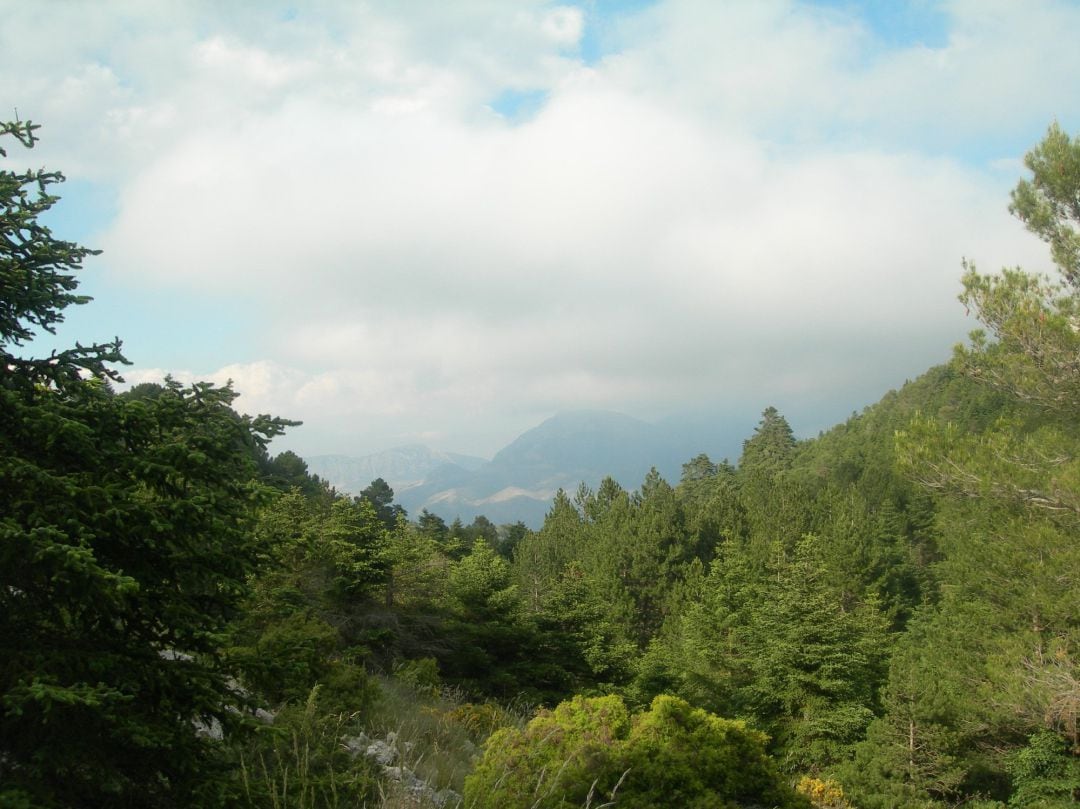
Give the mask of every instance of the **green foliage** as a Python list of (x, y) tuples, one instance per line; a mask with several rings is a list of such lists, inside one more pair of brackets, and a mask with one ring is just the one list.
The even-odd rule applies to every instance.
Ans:
[(567, 674), (560, 660), (555, 659), (544, 642), (535, 620), (527, 614), (519, 586), (514, 579), (509, 563), (483, 539), (477, 539), (470, 552), (451, 568), (443, 638), (445, 646), (437, 653), (444, 678), (472, 692), (508, 700), (526, 694), (529, 699), (543, 700), (562, 694), (567, 686)]
[(441, 542), (445, 540), (448, 532), (448, 528), (444, 520), (440, 517), (430, 512), (426, 509), (423, 509), (417, 521), (417, 526), (420, 532), (437, 542)]
[(654, 700), (649, 711), (635, 717), (619, 765), (626, 764), (628, 772), (619, 801), (620, 806), (642, 809), (666, 804), (702, 808), (757, 803), (779, 807), (796, 807), (806, 805), (780, 778), (765, 753), (765, 735), (747, 729), (743, 723), (724, 720), (672, 697), (661, 696)]
[(331, 594), (342, 602), (354, 601), (370, 595), (385, 580), (386, 562), (384, 551), (385, 539), (383, 523), (370, 503), (360, 499), (353, 501), (338, 499), (331, 504), (329, 514), (322, 514), (324, 520), (319, 531), (319, 542), (308, 547), (313, 559), (327, 565), (331, 576)]
[(320, 703), (320, 690), (314, 687), (305, 702), (284, 707), (275, 717), (273, 725), (262, 727), (239, 756), (240, 795), (237, 803), (257, 809), (339, 809), (365, 805), (379, 793), (374, 765), (364, 756), (353, 756), (342, 743), (342, 738), (355, 724), (349, 715), (328, 713)]
[(533, 806), (537, 809), (577, 809), (597, 801), (611, 801), (631, 809), (650, 809), (657, 806), (724, 807), (752, 804), (786, 807), (810, 806), (778, 777), (764, 750), (765, 737), (740, 723), (721, 719), (674, 697), (658, 696), (648, 711), (631, 716), (618, 696), (579, 698), (561, 704), (552, 712), (542, 712), (523, 730), (508, 728), (495, 733), (487, 742), (483, 758), (465, 784), (466, 805), (477, 807)]
[(932, 800), (952, 801), (956, 796), (966, 775), (960, 758), (965, 747), (964, 731), (972, 728), (964, 716), (965, 683), (973, 672), (966, 666), (953, 674), (958, 651), (953, 644), (966, 629), (955, 628), (949, 633), (933, 623), (933, 613), (916, 617), (899, 643), (891, 661), (891, 669), (883, 698), (885, 714), (870, 725), (866, 740), (859, 745), (852, 762), (841, 767), (839, 774), (858, 806), (874, 809), (896, 806), (921, 806)]
[[(54, 333), (56, 326), (64, 320), (64, 309), (71, 305), (81, 305), (90, 301), (90, 297), (74, 293), (79, 283), (74, 274), (82, 267), (84, 259), (99, 252), (54, 237), (50, 229), (39, 221), (39, 217), (53, 206), (60, 197), (51, 193), (50, 187), (65, 180), (60, 172), (42, 169), (17, 172), (6, 168), (0, 171), (0, 352), (3, 373), (31, 382), (77, 379), (80, 370), (100, 378), (116, 378), (107, 363), (123, 362), (119, 340), (104, 345), (82, 346), (64, 350), (42, 359), (24, 358), (13, 355), (10, 349), (23, 345), (41, 331)], [(30, 149), (36, 143), (38, 126), (28, 122), (0, 122), (0, 137), (11, 136)], [(7, 157), (7, 151), (0, 146), (0, 157)]]
[(739, 461), (739, 469), (745, 473), (757, 473), (773, 475), (790, 467), (793, 459), (796, 443), (792, 429), (786, 420), (775, 408), (770, 406), (763, 411), (761, 421), (757, 427), (753, 436), (744, 442), (742, 454)]
[(498, 550), (499, 542), (499, 532), (496, 525), (483, 515), (478, 515), (473, 521), (465, 530), (463, 537), (469, 544), (473, 544), (478, 539), (485, 541), (494, 548)]
[(767, 564), (771, 555), (789, 553), (800, 536), (811, 531), (811, 516), (812, 490), (803, 479), (792, 472), (796, 451), (796, 442), (786, 419), (770, 406), (763, 413), (763, 417), (752, 437), (745, 442), (738, 470), (738, 487), (741, 510), (746, 522), (747, 549), (754, 565), (760, 570)]
[(606, 618), (625, 639), (643, 649), (659, 628), (671, 607), (671, 599), (688, 566), (699, 554), (697, 539), (688, 532), (682, 504), (673, 489), (653, 468), (643, 481), (640, 491), (631, 495), (610, 479), (604, 481), (596, 494), (583, 487), (577, 497), (581, 518), (577, 523), (576, 534), (565, 547), (574, 551), (590, 592), (603, 605)]
[(668, 610), (670, 597), (676, 584), (682, 577), (686, 567), (697, 555), (698, 548), (686, 529), (684, 513), (672, 487), (653, 468), (647, 476), (633, 505), (621, 542), (616, 542), (611, 549), (630, 611), (624, 618), (630, 637), (643, 648), (660, 627)]
[(551, 508), (540, 531), (519, 546), (514, 558), (514, 567), (526, 599), (533, 610), (538, 610), (544, 601), (549, 589), (569, 563), (581, 558), (581, 544), (583, 540), (583, 526), (582, 517), (561, 488), (556, 494)]
[[(356, 639), (353, 628), (362, 614), (381, 594), (380, 590), (388, 576), (387, 535), (369, 502), (306, 495), (296, 489), (273, 498), (261, 508), (255, 530), (265, 556), (260, 574), (254, 577), (243, 615), (233, 623), (227, 656), (241, 670), (243, 682), (271, 703), (302, 700), (316, 684), (324, 684), (324, 700), (338, 698), (340, 689), (329, 688), (331, 680), (343, 684), (350, 676), (349, 648)], [(354, 711), (367, 700), (363, 683), (358, 683), (356, 693), (339, 695)]]
[(1070, 751), (1065, 741), (1059, 734), (1043, 729), (1032, 735), (1027, 746), (1014, 753), (1009, 763), (1008, 770), (1013, 779), (1014, 789), (1009, 803), (1010, 807), (1073, 807), (1080, 802), (1080, 758), (1075, 751)]
[[(262, 453), (258, 460), (261, 482), (283, 492), (298, 489), (309, 497), (332, 499), (334, 495), (328, 484), (310, 473), (306, 462), (292, 451), (286, 451), (272, 457), (267, 453)], [(127, 395), (132, 396), (140, 396), (147, 383), (132, 388)]]
[(511, 524), (500, 525), (498, 531), (498, 544), (497, 549), (500, 554), (509, 561), (512, 561), (521, 542), (531, 535), (530, 529), (521, 520)]
[(593, 690), (599, 685), (626, 681), (629, 662), (636, 650), (625, 619), (631, 610), (627, 589), (618, 577), (620, 545), (630, 504), (626, 491), (608, 477), (595, 494), (586, 488), (578, 492), (576, 507), (560, 490), (541, 530), (523, 540), (514, 557), (514, 571), (525, 592), (528, 609), (545, 632), (545, 647), (572, 675), (560, 699), (576, 691)]
[[(874, 599), (848, 603), (827, 583), (819, 538), (810, 535), (798, 543), (792, 560), (781, 559), (764, 577), (756, 578), (745, 555), (736, 547), (729, 547), (688, 599), (682, 615), (667, 624), (646, 658), (651, 667), (642, 671), (654, 680), (653, 688), (668, 688), (712, 710), (750, 718), (774, 737), (771, 748), (785, 770), (813, 772), (842, 760), (862, 735), (878, 705), (878, 690), (884, 678), (888, 646), (884, 622)], [(647, 694), (647, 682), (638, 684)]]
[(396, 667), (394, 672), (395, 678), (421, 693), (428, 693), (435, 694), (439, 692), (440, 682), (437, 661), (433, 658), (428, 657), (415, 660), (404, 661)]
[(1076, 379), (1074, 360), (1080, 341), (1076, 328), (1079, 321), (1077, 289), (1017, 270), (1004, 270), (997, 276), (981, 275), (969, 263), (965, 266), (963, 302), (975, 310), (997, 338), (997, 343), (991, 343), (983, 331), (972, 332), (972, 347), (957, 347), (956, 363), (974, 378), (984, 381), (1023, 402), (1055, 410), (1080, 402), (1080, 388)]
[(1033, 174), (1032, 180), (1022, 180), (1012, 193), (1011, 212), (1024, 222), (1028, 229), (1050, 245), (1053, 259), (1067, 282), (1080, 287), (1080, 235), (1076, 232), (1080, 223), (1080, 200), (1077, 196), (1077, 189), (1080, 185), (1080, 140), (1071, 139), (1055, 122), (1050, 127), (1044, 140), (1025, 156), (1025, 165)]
[(601, 794), (611, 794), (621, 774), (613, 773), (611, 753), (616, 742), (626, 738), (630, 725), (629, 714), (619, 698), (611, 696), (586, 699), (581, 697), (562, 703), (552, 712), (543, 711), (523, 730), (505, 728), (492, 735), (485, 745), (483, 757), (465, 783), (465, 804), (475, 808), (534, 805), (539, 809), (559, 809), (584, 806), (596, 780), (600, 785)]
[[(379, 701), (363, 718), (367, 735), (392, 741), (400, 763), (414, 772), (418, 778), (438, 789), (449, 787), (460, 794), (466, 776), (472, 768), (480, 744), (494, 732), (504, 727), (523, 726), (531, 710), (520, 702), (505, 705), (489, 702), (465, 701), (460, 691), (451, 687), (416, 689), (396, 676), (392, 678), (378, 678), (381, 694)], [(396, 803), (392, 797), (376, 805), (388, 807), (417, 806), (415, 797), (406, 794)]]
[(879, 600), (892, 628), (898, 630), (904, 627), (913, 610), (923, 601), (927, 575), (920, 568), (919, 548), (913, 527), (910, 511), (889, 497), (875, 507), (857, 486), (826, 485), (815, 495), (814, 512), (815, 533), (820, 537), (821, 576), (843, 606), (855, 604), (869, 595)]
[[(423, 524), (418, 527), (401, 521), (388, 535), (385, 556), (388, 563), (388, 581), (385, 601), (387, 608), (398, 604), (406, 609), (421, 609), (443, 598), (450, 561), (443, 551), (444, 545), (442, 536), (430, 532)], [(430, 515), (441, 524), (441, 519)]]
[(303, 612), (282, 617), (267, 624), (252, 641), (251, 645), (237, 645), (228, 650), (230, 658), (241, 673), (245, 686), (253, 689), (272, 704), (301, 698), (317, 683), (323, 681), (329, 672), (332, 658), (339, 645), (338, 632), (323, 620)]
[[(256, 498), (254, 457), (287, 423), (267, 417), (243, 418), (230, 409), (235, 393), (203, 383), (187, 388), (168, 380), (152, 397), (113, 396), (106, 379), (116, 377), (104, 364), (118, 358), (118, 344), (70, 349), (38, 361), (9, 353), (40, 329), (51, 330), (68, 304), (81, 303), (72, 273), (90, 251), (56, 239), (35, 219), (56, 200), (45, 191), (61, 175), (43, 172), (20, 174), (0, 171), (0, 286), (0, 673), (0, 782), (5, 795), (28, 795), (38, 805), (191, 805), (212, 801), (219, 785), (214, 744), (196, 733), (197, 722), (236, 726), (234, 708), (241, 700), (217, 654), (223, 629), (238, 607), (258, 555), (249, 526)], [(29, 146), (33, 129), (21, 124), (2, 127)]]
[(682, 506), (689, 536), (695, 539), (698, 550), (697, 556), (704, 562), (710, 562), (723, 542), (736, 538), (744, 537), (747, 531), (745, 512), (741, 501), (736, 470), (729, 463), (714, 464), (703, 454), (683, 466), (683, 476), (675, 492)]
[(400, 506), (393, 503), (394, 495), (393, 489), (381, 478), (376, 478), (361, 493), (357, 499), (366, 502), (373, 508), (375, 516), (382, 524), (385, 529), (389, 530), (393, 529), (399, 519), (406, 516), (404, 509)]
[(570, 564), (553, 585), (535, 618), (539, 628), (544, 652), (566, 672), (566, 692), (583, 691), (594, 693), (626, 682), (638, 650), (635, 644), (627, 638), (620, 624), (612, 617), (610, 607), (601, 599), (594, 581), (586, 575), (581, 565), (575, 562)]
[[(942, 598), (920, 615), (897, 649), (886, 690), (886, 715), (872, 727), (853, 776), (857, 789), (873, 795), (892, 793), (909, 803), (926, 799), (961, 800), (977, 796), (1018, 805), (1039, 805), (1041, 784), (1053, 785), (1059, 771), (1068, 779), (1071, 754), (1079, 748), (1076, 650), (1080, 637), (1077, 533), (1080, 529), (1080, 431), (1075, 415), (1080, 399), (1077, 323), (1080, 287), (1076, 261), (1080, 147), (1054, 126), (1026, 161), (1035, 176), (1017, 185), (1011, 210), (1050, 246), (1062, 278), (1056, 282), (1015, 269), (985, 277), (966, 265), (962, 298), (992, 334), (974, 332), (970, 347), (957, 347), (953, 368), (1003, 397), (996, 418), (968, 424), (930, 415), (916, 416), (898, 438), (901, 468), (940, 497), (936, 522), (941, 559), (935, 565)], [(1048, 806), (1072, 796), (1049, 785)], [(1057, 758), (1046, 751), (1064, 747), (1070, 751)]]
[(874, 599), (846, 605), (840, 593), (827, 586), (818, 538), (808, 534), (797, 546), (793, 562), (778, 569), (750, 608), (750, 620), (744, 636), (748, 646), (751, 679), (740, 696), (753, 716), (774, 736), (776, 752), (787, 769), (805, 771), (827, 767), (845, 758), (851, 746), (860, 739), (878, 706), (877, 693), (884, 676), (888, 643), (884, 622)]

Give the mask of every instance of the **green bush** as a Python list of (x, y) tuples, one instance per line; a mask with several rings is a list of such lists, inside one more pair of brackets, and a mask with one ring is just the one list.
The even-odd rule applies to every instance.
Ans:
[(1043, 728), (1030, 737), (1028, 746), (1014, 753), (1008, 767), (1015, 788), (1009, 803), (1009, 807), (1037, 807), (1041, 809), (1051, 809), (1055, 807), (1075, 806), (1080, 798), (1080, 757), (1070, 750), (1066, 738), (1052, 731)]
[(440, 688), (440, 680), (437, 661), (433, 658), (427, 657), (415, 660), (406, 660), (395, 667), (394, 676), (403, 683), (420, 692), (434, 695), (438, 693)]
[(312, 615), (298, 613), (280, 619), (254, 632), (252, 637), (228, 650), (228, 656), (233, 665), (240, 671), (245, 685), (262, 695), (273, 705), (290, 700), (303, 700), (316, 683), (324, 681), (329, 673), (331, 658), (338, 644), (338, 632), (322, 619)]
[(355, 716), (367, 716), (380, 698), (380, 690), (376, 681), (359, 664), (338, 660), (329, 661), (321, 683), (320, 703), (327, 712)]
[(764, 750), (766, 737), (739, 722), (722, 719), (671, 696), (657, 696), (648, 711), (631, 716), (620, 697), (577, 698), (541, 713), (523, 730), (509, 728), (496, 732), (487, 742), (482, 759), (465, 783), (466, 805), (473, 809), (502, 809), (519, 806), (540, 809), (576, 809), (617, 799), (619, 809), (649, 809), (660, 806), (678, 806), (690, 809), (723, 809), (752, 803), (787, 809), (811, 805), (782, 781)]

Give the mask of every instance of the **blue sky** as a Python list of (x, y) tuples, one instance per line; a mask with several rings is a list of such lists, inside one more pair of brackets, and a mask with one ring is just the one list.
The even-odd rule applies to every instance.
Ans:
[(241, 408), (305, 420), (279, 448), (361, 454), (411, 442), (487, 456), (527, 428), (560, 410), (605, 407), (653, 420), (692, 412), (751, 426), (764, 406), (777, 405), (802, 435), (816, 433), (947, 357), (953, 344), (975, 325), (955, 301), (963, 256), (990, 270), (1008, 264), (1048, 269), (1046, 250), (1007, 215), (1008, 191), (1023, 174), (1022, 157), (1055, 119), (1070, 132), (1080, 131), (1080, 97), (1062, 77), (1080, 75), (1080, 4), (1063, 0), (923, 2), (638, 0), (567, 3), (485, 0), (352, 3), (80, 2), (0, 2), (0, 93), (20, 115), (44, 125), (36, 151), (11, 150), (6, 164), (58, 167), (70, 178), (49, 220), (57, 234), (105, 250), (85, 268), (81, 288), (96, 300), (71, 312), (60, 334), (34, 348), (121, 337), (131, 363), (126, 378), (233, 379)]
[(948, 44), (950, 28), (947, 4), (925, 0), (914, 0), (907, 2), (892, 0), (871, 0), (867, 2), (856, 2), (852, 0), (815, 0), (810, 4), (819, 8), (833, 10), (839, 14), (856, 20), (869, 29), (882, 44), (891, 48), (903, 48), (920, 45), (932, 48), (942, 48)]

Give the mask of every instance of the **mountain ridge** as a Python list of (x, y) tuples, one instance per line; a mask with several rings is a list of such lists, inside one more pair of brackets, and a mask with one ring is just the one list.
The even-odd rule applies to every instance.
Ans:
[(383, 478), (394, 488), (403, 490), (421, 483), (436, 470), (444, 466), (452, 466), (468, 471), (487, 463), (486, 459), (462, 454), (442, 452), (420, 444), (407, 444), (359, 457), (340, 454), (327, 454), (314, 456), (305, 459), (313, 473), (326, 480), (338, 490), (357, 495), (376, 478)]
[[(444, 453), (419, 445), (409, 445), (358, 458), (341, 455), (320, 455), (306, 459), (311, 472), (329, 481), (336, 489), (356, 495), (378, 476), (382, 478), (395, 490), (395, 499), (413, 518), (425, 509), (449, 521), (457, 518), (467, 522), (482, 514), (497, 523), (521, 521), (538, 528), (559, 488), (573, 492), (582, 483), (594, 488), (606, 477), (612, 477), (627, 489), (636, 489), (654, 466), (667, 480), (677, 481), (683, 463), (702, 451), (706, 438), (693, 439), (672, 424), (653, 424), (616, 411), (596, 410), (562, 411), (520, 434), (487, 461), (472, 456)], [(737, 447), (737, 438), (727, 442)]]

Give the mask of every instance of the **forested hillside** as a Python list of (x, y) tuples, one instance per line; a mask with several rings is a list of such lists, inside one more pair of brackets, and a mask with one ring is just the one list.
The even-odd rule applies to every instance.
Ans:
[[(33, 333), (54, 328), (68, 305), (81, 304), (75, 274), (92, 251), (58, 239), (37, 221), (61, 176), (46, 172), (0, 173), (0, 397), (0, 807), (166, 806), (789, 807), (1065, 807), (1080, 804), (1080, 261), (1080, 144), (1054, 126), (1026, 160), (1031, 175), (1012, 192), (1011, 211), (1051, 247), (1057, 278), (1011, 270), (991, 276), (965, 266), (962, 300), (985, 326), (954, 357), (817, 438), (798, 442), (783, 414), (768, 406), (734, 465), (701, 455), (687, 460), (677, 482), (651, 471), (634, 491), (607, 480), (556, 494), (540, 530), (478, 518), (469, 526), (395, 508), (391, 488), (377, 480), (357, 498), (339, 495), (292, 453), (270, 454), (267, 443), (290, 422), (236, 414), (231, 389), (163, 381), (116, 392), (121, 345), (81, 346), (43, 358), (25, 356)], [(13, 122), (2, 133), (31, 147), (35, 127)], [(374, 738), (386, 739), (386, 757), (362, 752)]]

